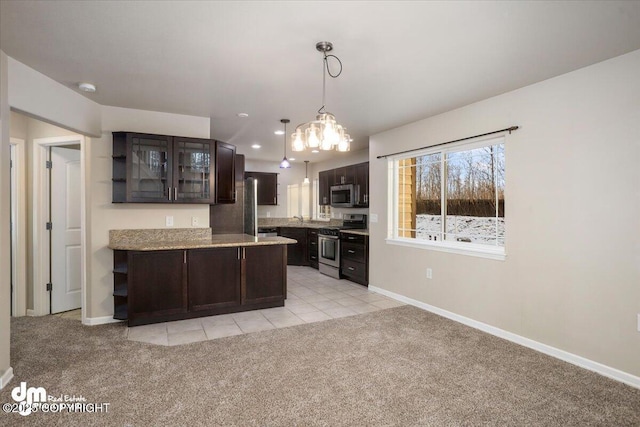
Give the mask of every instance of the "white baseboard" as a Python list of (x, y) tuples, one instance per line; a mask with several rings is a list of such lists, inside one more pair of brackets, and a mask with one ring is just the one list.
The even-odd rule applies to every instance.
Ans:
[(11, 380), (13, 377), (13, 371), (12, 367), (8, 367), (5, 371), (0, 377), (0, 390), (4, 388)]
[(113, 316), (104, 316), (102, 317), (84, 318), (82, 322), (85, 325), (92, 326), (105, 324), (123, 322), (120, 320), (114, 319)]
[(530, 339), (457, 314), (384, 289), (369, 284), (369, 290), (376, 292), (394, 299), (436, 314), (515, 343), (532, 349), (607, 377), (621, 382), (636, 388), (640, 389), (640, 377), (619, 370), (585, 358)]
[(32, 317), (36, 316), (35, 310), (31, 309), (27, 309), (26, 314), (27, 316), (31, 316)]

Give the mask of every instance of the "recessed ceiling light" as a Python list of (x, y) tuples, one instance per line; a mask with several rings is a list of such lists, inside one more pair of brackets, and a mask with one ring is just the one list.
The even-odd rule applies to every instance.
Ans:
[(251, 147), (254, 149), (258, 149), (261, 148), (261, 145), (257, 144), (253, 144)]
[(293, 158), (290, 158), (287, 160), (291, 161), (295, 161), (297, 159)]
[(241, 118), (245, 118), (249, 117), (249, 114), (247, 113), (238, 113), (237, 116)]
[(277, 130), (273, 132), (275, 133), (273, 134), (278, 135), (284, 135), (284, 131), (282, 130)]
[(78, 86), (79, 89), (85, 92), (87, 92), (92, 93), (96, 91), (96, 86), (90, 83), (79, 83)]
[(319, 150), (313, 150), (310, 152), (315, 153), (319, 153)]

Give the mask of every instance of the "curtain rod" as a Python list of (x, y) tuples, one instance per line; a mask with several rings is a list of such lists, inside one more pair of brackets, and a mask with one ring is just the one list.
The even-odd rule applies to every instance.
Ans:
[(420, 150), (444, 145), (462, 141), (476, 138), (490, 135), (507, 131), (510, 133), (515, 130), (519, 129), (519, 126), (514, 126), (507, 128), (486, 133), (454, 140), (433, 145), (418, 148), (409, 150), (402, 151), (390, 154), (385, 155), (377, 156), (377, 159), (387, 158), (388, 157)]

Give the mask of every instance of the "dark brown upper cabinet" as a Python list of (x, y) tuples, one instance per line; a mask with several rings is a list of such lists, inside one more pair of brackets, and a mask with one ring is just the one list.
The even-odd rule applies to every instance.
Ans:
[(330, 205), (330, 186), (333, 185), (334, 175), (334, 170), (328, 170), (319, 172), (319, 192), (318, 190), (319, 198), (319, 205)]
[(219, 141), (216, 141), (215, 147), (216, 157), (215, 167), (216, 169), (216, 203), (235, 203), (236, 199), (235, 178), (235, 168), (236, 146)]
[(174, 157), (173, 165), (174, 171), (174, 203), (213, 203), (214, 198), (212, 182), (212, 166), (216, 159), (213, 146), (214, 142), (207, 139), (201, 139), (178, 137), (173, 137)]
[(334, 176), (333, 185), (354, 184), (355, 180), (355, 166), (346, 166), (344, 167), (334, 169)]
[(356, 203), (355, 203), (357, 207), (369, 207), (369, 162), (365, 162), (353, 166), (355, 174), (355, 179), (354, 183), (357, 189), (356, 194)]
[(356, 199), (353, 207), (369, 207), (369, 162), (362, 163), (324, 171), (319, 172), (319, 185), (318, 194), (319, 196), (318, 205), (331, 205), (330, 190), (331, 186), (338, 185), (353, 184), (355, 187)]
[[(113, 132), (113, 185), (112, 202), (117, 203), (198, 203), (206, 204), (223, 203), (233, 203), (235, 199), (235, 182), (234, 178), (235, 147), (229, 144), (218, 142), (214, 140), (127, 132)], [(227, 154), (233, 151), (233, 157)]]
[(258, 172), (247, 171), (245, 174), (245, 179), (249, 178), (253, 178), (258, 181), (257, 188), (257, 205), (277, 205), (277, 179), (278, 173)]

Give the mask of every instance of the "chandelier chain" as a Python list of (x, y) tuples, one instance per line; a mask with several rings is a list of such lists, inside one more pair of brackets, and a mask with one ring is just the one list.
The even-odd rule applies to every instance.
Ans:
[[(323, 53), (324, 57), (322, 66), (323, 70), (323, 77), (322, 100), (322, 105), (318, 111), (318, 114), (322, 114), (326, 112), (325, 108), (326, 102), (325, 96), (326, 92), (326, 82), (325, 67), (326, 69), (326, 74), (333, 78), (337, 78), (341, 75), (343, 68), (342, 63), (338, 57), (332, 54), (328, 55), (324, 51)], [(335, 75), (331, 73), (328, 60), (331, 57), (338, 61), (339, 67), (339, 71)]]

